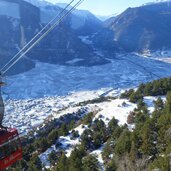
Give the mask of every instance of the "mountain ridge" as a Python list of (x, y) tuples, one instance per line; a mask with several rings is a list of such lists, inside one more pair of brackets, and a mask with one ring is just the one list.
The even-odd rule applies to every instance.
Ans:
[(169, 24), (171, 21), (171, 5), (167, 5), (169, 4), (165, 2), (160, 3), (133, 8), (129, 8), (121, 14), (116, 17), (109, 22), (107, 27), (112, 30), (113, 30), (115, 35), (114, 37), (119, 43), (127, 52), (131, 52), (135, 51), (142, 52), (146, 50), (158, 50), (163, 48), (163, 47), (167, 48), (171, 48), (171, 40), (170, 42), (171, 37), (169, 33), (170, 33), (171, 26)]
[[(85, 12), (89, 14), (93, 20), (85, 18), (84, 24), (83, 22), (80, 27), (73, 30), (71, 24), (73, 18), (79, 21), (77, 22), (82, 22), (82, 17), (78, 17), (72, 14), (66, 19), (56, 28), (42, 41), (31, 51), (26, 56), (30, 58), (24, 58), (11, 70), (10, 74), (15, 74), (29, 70), (35, 67), (35, 60), (40, 60), (38, 61), (56, 64), (69, 65), (68, 61), (70, 61), (76, 58), (81, 58), (81, 61), (77, 61), (72, 65), (82, 66), (86, 66), (99, 65), (104, 64), (110, 62), (105, 59), (101, 58), (99, 55), (94, 53), (94, 50), (91, 45), (84, 43), (78, 36), (87, 31), (86, 35), (95, 32), (97, 27), (101, 27), (101, 22), (94, 16), (91, 13)], [(2, 43), (0, 48), (2, 49), (0, 55), (1, 65), (12, 58), (17, 52), (19, 48), (20, 49), (37, 33), (46, 23), (41, 23), (42, 15), (42, 9), (45, 10), (44, 17), (48, 11), (55, 10), (53, 15), (60, 12), (61, 8), (53, 5), (46, 4), (45, 6), (41, 5), (41, 9), (27, 2), (17, 0), (13, 1), (9, 0), (2, 0), (0, 4), (5, 3), (15, 4), (17, 7), (15, 12), (21, 13), (17, 19), (13, 19), (13, 16), (7, 16), (6, 13), (0, 15), (0, 22), (4, 25), (0, 28), (1, 34), (1, 39)], [(0, 7), (7, 11), (8, 5), (6, 5), (6, 10), (2, 4)], [(5, 55), (4, 54), (9, 47), (12, 49)], [(48, 22), (55, 16), (50, 16)], [(23, 67), (21, 71), (19, 66)], [(94, 21), (97, 20), (97, 25)], [(15, 24), (15, 31), (13, 28)]]

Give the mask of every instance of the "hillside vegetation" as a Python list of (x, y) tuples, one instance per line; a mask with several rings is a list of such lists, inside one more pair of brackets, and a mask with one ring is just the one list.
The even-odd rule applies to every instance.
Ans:
[[(30, 171), (42, 170), (44, 167), (39, 158), (39, 155), (45, 151), (54, 144), (59, 148), (58, 138), (61, 136), (66, 136), (70, 134), (74, 139), (80, 136), (80, 145), (74, 147), (70, 156), (66, 156), (65, 150), (53, 151), (49, 154), (49, 160), (52, 167), (51, 169), (57, 171), (94, 171), (98, 170), (115, 171), (119, 171), (123, 170), (130, 171), (152, 171), (156, 169), (163, 171), (170, 171), (171, 137), (171, 90), (170, 92), (171, 78), (167, 78), (140, 85), (137, 90), (130, 89), (121, 95), (122, 98), (129, 98), (131, 102), (137, 103), (137, 107), (129, 115), (127, 120), (128, 124), (123, 125), (119, 125), (118, 121), (114, 117), (106, 126), (104, 122), (101, 118), (93, 119), (96, 114), (92, 112), (85, 115), (82, 119), (74, 117), (68, 122), (57, 124), (56, 119), (52, 121), (39, 131), (36, 136), (30, 135), (33, 138), (23, 139), (23, 148), (24, 152), (23, 156), (23, 160), (19, 162), (14, 166), (7, 170), (20, 170), (22, 169)], [(159, 96), (159, 98), (154, 102), (155, 106), (155, 111), (151, 114), (143, 101), (143, 97), (148, 95)], [(92, 152), (100, 147), (102, 150), (103, 165), (100, 164), (96, 156)], [(81, 137), (77, 131), (68, 132), (71, 130), (81, 124), (88, 126), (81, 135)], [(159, 95), (166, 95), (166, 103), (162, 100)], [(133, 129), (129, 128), (129, 124), (134, 125)], [(81, 116), (82, 111), (79, 111)]]

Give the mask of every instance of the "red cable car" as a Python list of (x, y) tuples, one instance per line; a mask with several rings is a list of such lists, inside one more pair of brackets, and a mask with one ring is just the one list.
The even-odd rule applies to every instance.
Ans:
[(22, 149), (21, 142), (19, 138), (19, 135), (17, 129), (13, 128), (5, 128), (2, 124), (3, 119), (4, 115), (4, 104), (3, 99), (1, 93), (1, 87), (5, 85), (3, 81), (2, 83), (2, 78), (0, 73), (0, 171), (3, 170), (7, 168), (19, 160), (22, 159)]
[(18, 132), (15, 128), (13, 129), (7, 129), (9, 130), (0, 129), (0, 170), (6, 169), (7, 168), (17, 161), (22, 159), (22, 150), (21, 141), (20, 141)]

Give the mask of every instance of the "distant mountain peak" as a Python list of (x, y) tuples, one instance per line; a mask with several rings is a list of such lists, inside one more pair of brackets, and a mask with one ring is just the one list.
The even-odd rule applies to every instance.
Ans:
[(152, 5), (160, 3), (166, 3), (166, 2), (170, 3), (171, 1), (171, 0), (156, 0), (156, 1), (143, 4), (143, 6), (150, 5)]

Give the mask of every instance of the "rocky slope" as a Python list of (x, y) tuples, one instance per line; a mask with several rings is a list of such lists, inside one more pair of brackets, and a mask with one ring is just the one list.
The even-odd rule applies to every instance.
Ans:
[(160, 2), (162, 3), (157, 3), (146, 5), (140, 7), (134, 8), (129, 8), (121, 14), (109, 22), (107, 27), (114, 31), (114, 40), (118, 42), (122, 47), (125, 50), (129, 52), (136, 51), (141, 52), (149, 50), (155, 51), (163, 48), (167, 49), (171, 48), (171, 36), (170, 32), (171, 28), (170, 21), (171, 23), (171, 3), (169, 2)]
[[(32, 5), (26, 2), (17, 0), (7, 0), (3, 1), (0, 1), (0, 25), (1, 23), (0, 30), (0, 62), (1, 66), (2, 66), (14, 56), (18, 50), (18, 49), (23, 47), (27, 41), (31, 39), (32, 35), (33, 35), (38, 31), (40, 27), (39, 24), (40, 18), (39, 9)], [(31, 61), (25, 58), (23, 58), (15, 67), (14, 69), (16, 73), (28, 70), (34, 67), (34, 63)], [(20, 66), (20, 69), (17, 68)]]

